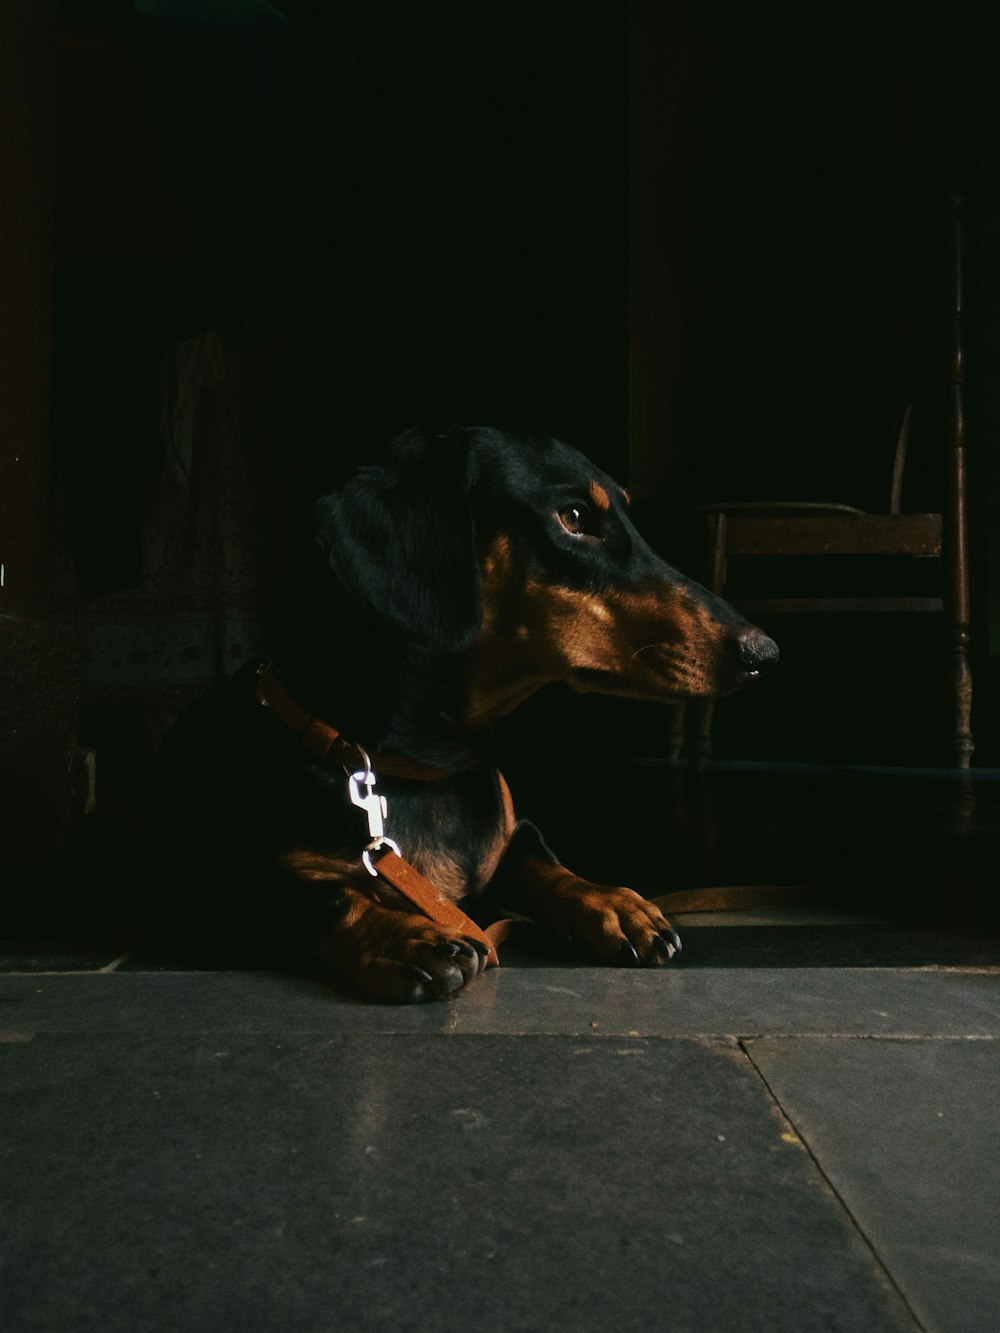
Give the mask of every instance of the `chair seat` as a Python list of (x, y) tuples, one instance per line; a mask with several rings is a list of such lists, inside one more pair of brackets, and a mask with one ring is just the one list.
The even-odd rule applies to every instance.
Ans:
[(942, 552), (942, 516), (938, 514), (882, 514), (844, 513), (787, 517), (778, 515), (763, 517), (731, 513), (726, 518), (726, 555), (735, 557), (832, 555), (861, 556), (904, 555), (918, 557), (940, 557)]
[(936, 597), (871, 597), (813, 597), (735, 598), (734, 603), (743, 614), (750, 616), (768, 614), (826, 613), (831, 612), (852, 613), (939, 613), (945, 610), (944, 599)]

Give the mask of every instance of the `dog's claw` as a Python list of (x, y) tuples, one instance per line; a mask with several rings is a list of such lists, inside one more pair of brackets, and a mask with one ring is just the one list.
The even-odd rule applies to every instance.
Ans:
[(437, 993), (440, 998), (445, 998), (459, 990), (463, 987), (467, 979), (456, 965), (445, 969), (437, 980)]
[(489, 946), (478, 940), (468, 937), (464, 937), (466, 943), (469, 948), (470, 955), (475, 961), (475, 975), (486, 970), (490, 951)]
[[(488, 951), (484, 953), (481, 946), (469, 937), (463, 937), (459, 940), (444, 940), (434, 948), (435, 957), (453, 961), (455, 966), (462, 971), (465, 980), (471, 980), (483, 970)], [(449, 973), (455, 969), (449, 968)]]
[(405, 964), (401, 970), (412, 981), (414, 988), (412, 999), (418, 1000), (437, 999), (445, 999), (460, 989), (465, 984), (465, 978), (457, 966), (447, 966), (435, 976), (415, 964)]
[(627, 966), (637, 966), (639, 963), (639, 957), (637, 951), (630, 941), (624, 940), (620, 948), (620, 958), (622, 963)]
[(651, 946), (668, 960), (681, 950), (682, 945), (677, 932), (672, 929), (667, 929), (654, 936)]
[(413, 964), (404, 964), (401, 970), (406, 977), (413, 983), (413, 993), (409, 998), (416, 1000), (426, 999), (434, 994), (435, 986), (433, 977), (423, 969)]

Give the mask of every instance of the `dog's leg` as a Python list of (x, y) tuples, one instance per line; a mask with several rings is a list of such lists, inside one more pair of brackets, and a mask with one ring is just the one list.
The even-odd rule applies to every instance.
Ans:
[(536, 828), (527, 821), (519, 821), (490, 888), (507, 908), (515, 908), (534, 920), (587, 945), (599, 959), (625, 966), (657, 966), (669, 960), (682, 947), (677, 933), (656, 906), (631, 889), (597, 884), (581, 878), (561, 865)]
[(387, 1002), (408, 1003), (447, 997), (459, 991), (485, 968), (489, 949), (480, 942), (451, 931), (414, 912), (388, 883), (372, 878), (358, 863), (350, 864), (320, 851), (298, 850), (284, 857), (284, 867), (301, 888), (307, 885), (323, 902), (323, 923), (313, 934), (313, 952), (344, 981), (368, 998)]

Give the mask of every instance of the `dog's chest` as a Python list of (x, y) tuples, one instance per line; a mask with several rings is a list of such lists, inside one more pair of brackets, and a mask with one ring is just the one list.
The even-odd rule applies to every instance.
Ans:
[(505, 781), (495, 770), (487, 770), (432, 783), (386, 784), (388, 809), (387, 834), (399, 843), (402, 854), (445, 895), (454, 900), (479, 892), (492, 879), (514, 830), (514, 813)]

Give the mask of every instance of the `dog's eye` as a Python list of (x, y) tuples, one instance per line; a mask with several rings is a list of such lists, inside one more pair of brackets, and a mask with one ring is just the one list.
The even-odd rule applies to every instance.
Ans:
[(557, 516), (564, 529), (572, 535), (581, 535), (591, 531), (591, 511), (588, 505), (582, 501), (564, 507), (559, 511)]

